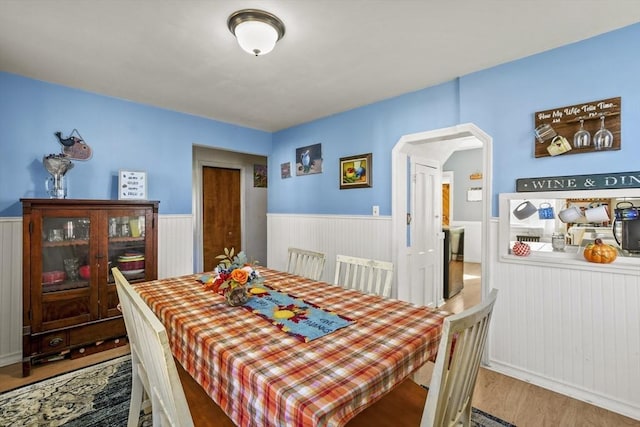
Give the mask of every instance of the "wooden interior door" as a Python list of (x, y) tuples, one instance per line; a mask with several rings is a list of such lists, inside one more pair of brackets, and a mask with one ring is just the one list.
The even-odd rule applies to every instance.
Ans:
[(449, 226), (450, 218), (450, 184), (446, 183), (442, 183), (442, 224), (445, 228)]
[(203, 179), (203, 266), (205, 271), (211, 271), (218, 263), (215, 257), (225, 252), (224, 248), (235, 248), (236, 253), (241, 250), (241, 203), (240, 170), (205, 166), (202, 173)]

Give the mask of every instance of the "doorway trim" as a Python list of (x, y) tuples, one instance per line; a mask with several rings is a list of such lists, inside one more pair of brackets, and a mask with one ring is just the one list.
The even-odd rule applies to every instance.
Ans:
[[(393, 261), (396, 266), (397, 298), (422, 305), (424, 301), (413, 301), (408, 279), (407, 240), (407, 226), (408, 202), (409, 158), (413, 156), (437, 159), (448, 158), (453, 152), (466, 149), (477, 148), (482, 144), (483, 160), (482, 196), (483, 197), (481, 267), (482, 299), (486, 297), (490, 280), (488, 268), (489, 256), (489, 231), (492, 203), (492, 138), (473, 123), (467, 123), (450, 127), (402, 136), (392, 150), (392, 238)], [(438, 287), (442, 293), (442, 287)]]

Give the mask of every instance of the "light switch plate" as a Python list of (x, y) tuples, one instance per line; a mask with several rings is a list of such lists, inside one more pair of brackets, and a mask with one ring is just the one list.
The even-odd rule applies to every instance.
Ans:
[(379, 216), (379, 207), (378, 205), (374, 205), (372, 208), (372, 215), (375, 216)]

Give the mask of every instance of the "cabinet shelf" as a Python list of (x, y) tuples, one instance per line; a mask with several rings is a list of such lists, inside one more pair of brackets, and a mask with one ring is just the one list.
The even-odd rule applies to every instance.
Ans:
[(137, 237), (109, 237), (109, 243), (121, 243), (140, 242), (144, 242), (145, 240), (145, 236), (141, 236)]
[(83, 288), (89, 287), (89, 281), (74, 281), (66, 280), (61, 282), (48, 284), (44, 283), (42, 285), (42, 293), (49, 293), (53, 292)]
[(44, 241), (42, 244), (43, 247), (59, 247), (76, 246), (89, 245), (89, 239), (72, 239), (74, 240), (52, 241)]

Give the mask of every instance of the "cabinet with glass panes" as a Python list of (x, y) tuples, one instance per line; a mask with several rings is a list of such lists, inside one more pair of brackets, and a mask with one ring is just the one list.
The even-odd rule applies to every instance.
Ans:
[(130, 282), (146, 281), (157, 278), (157, 229), (158, 201), (75, 200), (69, 199), (22, 199), (23, 211), (23, 375), (29, 375), (32, 365), (70, 357), (79, 357), (93, 352), (126, 344), (126, 332), (120, 311), (111, 268), (118, 267)]

